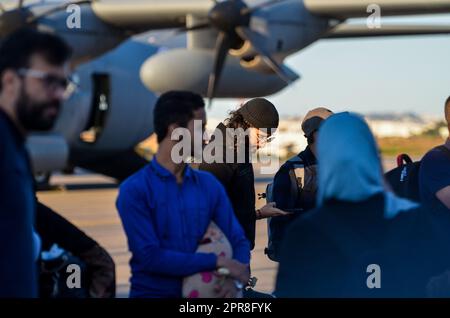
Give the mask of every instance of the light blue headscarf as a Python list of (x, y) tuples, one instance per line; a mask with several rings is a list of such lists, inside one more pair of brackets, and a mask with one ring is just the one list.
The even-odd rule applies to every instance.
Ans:
[(385, 193), (385, 218), (394, 218), (399, 212), (409, 210), (418, 206), (416, 203), (396, 197), (393, 193), (387, 191), (384, 182), (381, 162), (377, 145), (371, 132), (365, 121), (359, 115), (348, 113), (339, 113), (328, 118), (319, 130), (319, 135), (317, 144), (318, 156), (318, 205), (322, 206), (325, 201), (332, 199), (344, 201), (357, 202), (363, 201), (376, 194)]

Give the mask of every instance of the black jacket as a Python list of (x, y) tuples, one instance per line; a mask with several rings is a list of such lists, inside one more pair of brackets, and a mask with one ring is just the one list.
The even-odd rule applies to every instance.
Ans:
[[(201, 163), (199, 169), (212, 173), (221, 182), (225, 189), (231, 202), (236, 216), (244, 231), (246, 236), (253, 250), (255, 243), (255, 228), (256, 222), (255, 201), (254, 174), (253, 167), (247, 156), (244, 163)], [(221, 123), (216, 129), (221, 130), (224, 138), (226, 137), (225, 129), (225, 125)], [(223, 148), (225, 151), (226, 145), (223, 139)], [(215, 140), (215, 135), (213, 135), (211, 140)], [(224, 150), (224, 160), (226, 153)]]
[[(291, 188), (291, 181), (289, 173), (293, 167), (292, 163), (290, 161), (286, 161), (280, 168), (276, 174), (274, 178), (273, 193), (273, 199), (276, 204), (277, 208), (282, 210), (297, 209), (310, 210), (315, 207), (315, 192), (312, 200), (308, 200), (307, 202), (299, 200), (293, 204), (292, 204), (290, 196), (290, 191), (287, 190)], [(314, 155), (309, 146), (304, 150), (297, 155), (303, 163), (304, 167), (312, 167), (317, 165), (317, 161)], [(317, 179), (315, 183), (317, 186)]]
[[(292, 162), (288, 161), (282, 165), (274, 177), (273, 186), (273, 200), (276, 204), (276, 207), (285, 211), (298, 210), (302, 210), (302, 212), (295, 212), (290, 215), (280, 216), (271, 219), (270, 222), (271, 242), (269, 243), (268, 252), (272, 254), (272, 259), (274, 260), (278, 259), (278, 254), (280, 250), (281, 243), (285, 235), (286, 230), (291, 223), (297, 218), (305, 212), (312, 210), (315, 206), (315, 201), (316, 191), (310, 191), (307, 196), (302, 197), (298, 194), (298, 199), (294, 203), (291, 187), (292, 187), (290, 174), (293, 168)], [(315, 173), (315, 168), (317, 164), (317, 161), (309, 146), (305, 150), (298, 154), (298, 156), (302, 161), (305, 168), (308, 168)], [(316, 174), (315, 174), (312, 183), (314, 183), (316, 190), (317, 184)]]
[[(420, 208), (401, 213), (391, 220), (384, 219), (384, 195), (377, 195), (364, 202), (354, 203), (334, 201), (328, 203), (296, 220), (289, 229), (282, 247), (276, 287), (276, 297), (426, 297), (426, 286), (430, 278), (444, 272), (449, 266), (448, 240), (438, 235), (428, 212)], [(372, 272), (366, 272), (372, 263), (380, 266), (381, 288), (368, 289), (367, 280)]]

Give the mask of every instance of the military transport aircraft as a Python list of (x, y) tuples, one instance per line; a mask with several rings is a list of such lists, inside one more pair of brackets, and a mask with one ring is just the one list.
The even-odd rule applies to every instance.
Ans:
[(345, 24), (349, 18), (367, 17), (379, 10), (382, 16), (450, 13), (450, 0), (223, 0), (90, 0), (68, 1), (46, 0), (0, 0), (0, 40), (22, 26), (35, 27), (59, 34), (74, 48), (72, 65), (79, 84), (64, 105), (61, 116), (53, 132), (46, 134), (33, 134), (28, 141), (35, 172), (48, 173), (72, 165), (86, 168), (122, 180), (147, 162), (135, 152), (135, 146), (153, 132), (152, 112), (156, 94), (173, 89), (191, 90), (202, 94), (206, 97), (231, 97), (242, 98), (271, 95), (301, 77), (283, 63), (286, 57), (323, 38), (341, 38), (420, 34), (444, 34), (450, 32), (450, 27), (443, 25), (384, 25), (380, 28), (366, 25)]

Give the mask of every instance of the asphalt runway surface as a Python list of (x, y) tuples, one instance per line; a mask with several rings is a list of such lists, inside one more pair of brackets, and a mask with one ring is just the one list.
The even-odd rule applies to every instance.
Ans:
[[(128, 263), (130, 256), (128, 251), (126, 239), (115, 205), (117, 194), (117, 188), (111, 179), (99, 175), (87, 174), (68, 176), (53, 176), (50, 182), (58, 187), (50, 191), (42, 191), (38, 193), (39, 200), (49, 206), (72, 222), (105, 247), (112, 256), (116, 264), (117, 284), (117, 297), (128, 297), (130, 271)], [(256, 246), (252, 254), (252, 274), (258, 278), (256, 290), (270, 293), (273, 289), (277, 266), (264, 255), (264, 249), (267, 244), (267, 224), (264, 219), (257, 222), (257, 231)], [(256, 193), (263, 192), (267, 183), (256, 182)], [(264, 204), (263, 200), (259, 200), (258, 207)]]

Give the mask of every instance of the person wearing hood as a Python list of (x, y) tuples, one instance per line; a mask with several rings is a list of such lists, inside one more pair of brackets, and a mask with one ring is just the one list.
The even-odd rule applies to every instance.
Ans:
[(449, 263), (447, 253), (438, 253), (446, 250), (445, 240), (440, 240), (436, 237), (429, 214), (413, 202), (397, 197), (386, 189), (378, 147), (368, 126), (360, 116), (348, 113), (340, 113), (330, 117), (319, 130), (318, 143), (318, 181), (317, 208), (296, 220), (289, 229), (281, 249), (279, 271), (277, 277), (275, 296), (280, 297), (420, 297), (426, 295), (426, 286), (431, 276), (443, 272)]

